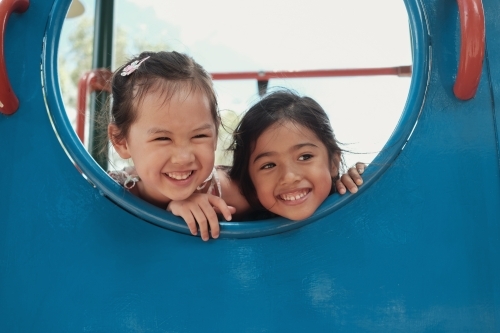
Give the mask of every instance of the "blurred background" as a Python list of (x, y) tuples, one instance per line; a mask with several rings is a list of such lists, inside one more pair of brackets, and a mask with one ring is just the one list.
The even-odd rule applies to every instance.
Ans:
[[(347, 69), (365, 69), (412, 66), (411, 47), (407, 13), (402, 0), (332, 0), (328, 1), (320, 0), (265, 0), (244, 1), (224, 0), (202, 1), (176, 0), (73, 0), (62, 30), (59, 49), (59, 72), (62, 95), (70, 121), (76, 126), (78, 83), (84, 74), (94, 68), (103, 66), (113, 70), (141, 51), (173, 50), (189, 54), (210, 73), (293, 71)], [(278, 87), (287, 87), (317, 100), (328, 113), (337, 138), (347, 151), (344, 156), (348, 167), (359, 161), (369, 163), (383, 147), (396, 125), (405, 106), (412, 75), (362, 75), (350, 76), (270, 79), (267, 85), (268, 91)], [(256, 79), (214, 81), (224, 122), (229, 132), (221, 131), (217, 153), (217, 164), (231, 165), (231, 156), (225, 153), (231, 129), (237, 124), (239, 116), (260, 98)], [(92, 108), (103, 108), (95, 105), (95, 92), (86, 101), (85, 135), (82, 139), (87, 147), (92, 144)], [(104, 162), (98, 162), (105, 169), (120, 168), (127, 163), (110, 151), (109, 166)], [(100, 63), (96, 51), (99, 47), (107, 61)], [(108, 47), (99, 46), (104, 37)]]

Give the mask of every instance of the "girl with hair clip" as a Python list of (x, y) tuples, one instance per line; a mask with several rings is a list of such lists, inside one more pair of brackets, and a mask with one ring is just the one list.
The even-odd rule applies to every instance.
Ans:
[[(158, 207), (168, 210), (184, 219), (193, 235), (197, 234), (199, 229), (202, 239), (218, 238), (220, 230), (216, 210), (227, 220), (231, 220), (234, 211), (249, 209), (246, 201), (239, 193), (236, 186), (229, 179), (225, 171), (214, 168), (215, 153), (220, 117), (215, 92), (209, 74), (189, 56), (175, 52), (143, 52), (118, 69), (112, 77), (111, 118), (108, 123), (108, 137), (121, 159), (132, 159), (134, 166), (120, 171), (110, 171), (109, 175), (133, 194)], [(220, 197), (226, 191), (233, 194), (224, 200)]]
[(351, 168), (341, 178), (339, 171), (342, 160), (342, 150), (335, 138), (328, 116), (320, 105), (310, 97), (302, 97), (290, 91), (277, 91), (266, 96), (249, 109), (243, 117), (233, 135), (233, 141), (230, 148), (234, 153), (233, 166), (230, 172), (230, 178), (239, 185), (241, 192), (249, 203), (256, 217), (270, 217), (278, 215), (293, 220), (300, 220), (310, 217), (329, 195), (337, 191), (341, 194), (346, 193), (346, 188), (353, 193), (357, 192), (357, 186), (362, 184), (361, 175), (366, 165), (358, 162), (355, 168)]

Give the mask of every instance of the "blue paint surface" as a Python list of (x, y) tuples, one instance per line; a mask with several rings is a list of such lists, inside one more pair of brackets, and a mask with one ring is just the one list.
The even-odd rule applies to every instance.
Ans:
[[(477, 96), (468, 102), (458, 101), (452, 93), (458, 63), (459, 37), (458, 14), (456, 1), (408, 0), (407, 4), (413, 36), (414, 74), (408, 102), (400, 122), (384, 151), (367, 171), (365, 184), (356, 196), (330, 197), (314, 216), (306, 221), (291, 224), (283, 219), (259, 222), (225, 223), (222, 227), (222, 239), (205, 243), (188, 234), (183, 222), (130, 196), (115, 184), (88, 159), (63, 115), (56, 73), (57, 37), (69, 1), (31, 0), (30, 8), (23, 14), (12, 14), (8, 23), (5, 42), (7, 68), (13, 88), (20, 101), (20, 109), (13, 116), (0, 116), (0, 332), (442, 332), (500, 332), (500, 201), (499, 138), (500, 55), (500, 6), (497, 0), (484, 0), (487, 52)], [(97, 187), (85, 180), (67, 157), (51, 125), (51, 117), (69, 154)], [(40, 80), (40, 61), (45, 69)]]

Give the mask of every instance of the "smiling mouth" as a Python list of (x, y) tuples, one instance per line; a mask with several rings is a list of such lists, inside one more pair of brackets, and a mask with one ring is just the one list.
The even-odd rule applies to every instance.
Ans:
[(187, 171), (185, 172), (172, 172), (166, 173), (167, 176), (175, 180), (184, 180), (188, 178), (192, 175), (193, 171)]
[(310, 191), (310, 189), (303, 189), (298, 191), (282, 194), (280, 194), (279, 197), (282, 200), (292, 202), (290, 201), (295, 201), (300, 199), (306, 196)]

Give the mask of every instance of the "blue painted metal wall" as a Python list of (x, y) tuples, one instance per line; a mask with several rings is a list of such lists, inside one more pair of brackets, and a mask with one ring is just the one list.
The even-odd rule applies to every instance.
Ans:
[[(55, 67), (57, 32), (62, 21), (60, 7), (68, 7), (69, 1), (32, 0), (26, 13), (10, 15), (5, 43), (7, 69), (21, 108), (12, 116), (0, 115), (0, 332), (462, 332), (500, 332), (500, 185), (498, 140), (500, 83), (500, 3), (496, 0), (484, 0), (487, 50), (477, 97), (467, 102), (456, 100), (452, 91), (458, 63), (459, 38), (458, 13), (455, 0), (407, 0), (414, 37), (415, 72), (407, 108), (387, 150), (367, 172), (367, 182), (356, 196), (330, 197), (313, 218), (295, 226), (282, 220), (222, 225), (224, 238), (206, 243), (186, 234), (180, 221), (136, 201), (104, 178), (78, 150), (76, 135), (64, 132), (64, 119), (57, 116), (60, 108)], [(78, 173), (54, 134), (47, 108), (70, 154), (98, 186), (94, 187)], [(44, 91), (40, 77), (40, 63), (44, 65)], [(399, 150), (415, 127), (403, 150)]]

